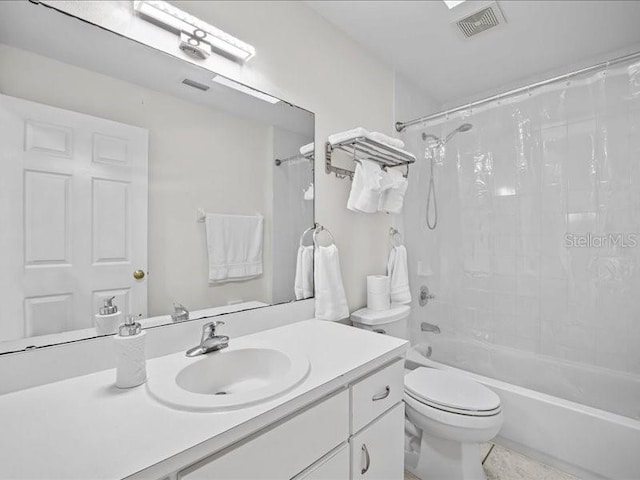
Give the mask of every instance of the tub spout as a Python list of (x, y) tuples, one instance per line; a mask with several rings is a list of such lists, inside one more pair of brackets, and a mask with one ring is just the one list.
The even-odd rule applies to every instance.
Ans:
[(421, 331), (425, 332), (429, 332), (437, 334), (441, 333), (440, 332), (440, 328), (436, 325), (425, 322), (421, 322)]

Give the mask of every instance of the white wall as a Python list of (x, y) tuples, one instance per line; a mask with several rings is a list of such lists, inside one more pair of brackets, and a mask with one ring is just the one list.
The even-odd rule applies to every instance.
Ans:
[[(0, 45), (0, 93), (149, 129), (149, 208), (148, 315), (153, 316), (171, 312), (173, 301), (182, 303), (192, 310), (221, 305), (231, 302), (255, 300), (271, 303), (272, 240), (271, 187), (273, 136), (270, 127), (147, 89), (81, 68), (59, 62), (22, 50)], [(204, 225), (195, 221), (197, 207), (209, 212), (248, 214), (260, 213), (265, 216), (264, 274), (256, 279), (213, 286), (208, 284), (207, 258)], [(242, 188), (235, 182), (229, 179), (243, 179)]]
[(396, 121), (405, 122), (437, 112), (441, 110), (441, 105), (430, 95), (422, 90), (413, 83), (397, 72), (394, 77), (394, 115)]
[[(361, 125), (368, 129), (393, 134), (393, 70), (379, 61), (301, 2), (229, 1), (180, 1), (180, 8), (254, 45), (258, 54), (244, 67), (215, 55), (204, 63), (207, 68), (284, 99), (316, 113), (316, 219), (332, 232), (341, 253), (343, 276), (349, 305), (352, 310), (366, 303), (365, 275), (384, 272), (387, 258), (389, 217), (384, 214), (364, 215), (347, 211), (346, 206), (350, 182), (324, 174), (324, 142), (329, 134)], [(48, 2), (93, 22), (180, 56), (175, 35), (131, 16), (131, 4), (127, 2)]]

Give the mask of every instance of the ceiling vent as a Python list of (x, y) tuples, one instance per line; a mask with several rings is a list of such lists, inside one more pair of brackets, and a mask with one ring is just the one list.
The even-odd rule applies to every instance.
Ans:
[(504, 24), (506, 21), (497, 3), (491, 2), (480, 9), (456, 21), (457, 29), (463, 38), (469, 38), (488, 30)]

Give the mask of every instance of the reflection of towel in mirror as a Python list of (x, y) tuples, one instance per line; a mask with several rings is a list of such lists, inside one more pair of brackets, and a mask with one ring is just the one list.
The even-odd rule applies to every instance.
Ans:
[(314, 248), (311, 244), (310, 246), (300, 246), (298, 250), (294, 287), (296, 300), (299, 300), (309, 298), (313, 296), (313, 264)]
[(390, 279), (390, 285), (391, 303), (406, 304), (411, 302), (411, 296), (408, 276), (407, 259), (407, 252), (405, 246), (401, 245), (393, 247), (390, 253), (387, 268), (387, 274)]
[(312, 181), (306, 190), (304, 190), (303, 195), (304, 200), (314, 200), (314, 185)]
[(310, 142), (312, 143), (309, 143), (300, 147), (299, 152), (300, 154), (304, 156), (304, 155), (311, 154), (314, 150), (314, 142)]
[(317, 246), (315, 253), (315, 269), (314, 273), (315, 285), (315, 317), (320, 319), (331, 320), (333, 321), (347, 318), (349, 314), (340, 268), (339, 256), (337, 247), (333, 244), (329, 246)]
[(260, 215), (252, 216), (217, 214), (206, 214), (205, 220), (207, 245), (209, 264), (209, 283), (216, 283), (245, 280), (261, 275), (263, 271), (262, 257), (263, 243), (263, 227), (264, 219)]
[(374, 213), (378, 211), (378, 206), (380, 199), (380, 183), (383, 175), (379, 163), (364, 159), (357, 162), (356, 166), (351, 189), (347, 205), (348, 209), (356, 212), (367, 213)]

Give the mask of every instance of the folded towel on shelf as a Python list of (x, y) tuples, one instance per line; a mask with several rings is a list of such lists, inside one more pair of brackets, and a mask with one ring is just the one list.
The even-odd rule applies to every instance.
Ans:
[(313, 270), (314, 254), (314, 245), (307, 246), (301, 245), (298, 250), (294, 287), (296, 300), (306, 299), (312, 297), (314, 293), (314, 287), (313, 278), (314, 274)]
[(315, 250), (315, 269), (314, 273), (315, 287), (315, 317), (321, 319), (334, 321), (349, 317), (349, 312), (341, 274), (338, 250), (335, 244), (328, 246), (318, 246)]
[(388, 168), (383, 175), (380, 184), (380, 194), (378, 206), (377, 210), (396, 214), (401, 212), (403, 206), (404, 198), (408, 185), (408, 181), (398, 169), (392, 168)]
[(217, 283), (246, 280), (261, 275), (263, 271), (263, 217), (259, 215), (253, 216), (218, 214), (206, 214), (205, 219), (207, 245), (209, 265), (209, 283)]
[(300, 147), (299, 152), (303, 156), (311, 153), (314, 152), (314, 142), (312, 142), (307, 144)]
[(363, 159), (357, 162), (347, 206), (352, 211), (364, 213), (375, 213), (378, 209), (381, 194), (380, 183), (383, 176), (382, 170), (379, 164), (373, 161)]
[(348, 140), (360, 137), (369, 137), (369, 132), (365, 129), (361, 127), (356, 128), (334, 134), (328, 136), (328, 142), (332, 145)]
[(401, 245), (393, 247), (390, 253), (387, 266), (387, 274), (390, 279), (390, 288), (391, 302), (399, 304), (407, 304), (411, 302), (411, 296), (408, 276), (407, 257), (407, 252), (405, 246)]
[(371, 139), (387, 145), (399, 149), (404, 149), (405, 143), (400, 139), (394, 138), (380, 132), (369, 132), (369, 138)]

